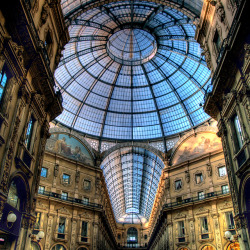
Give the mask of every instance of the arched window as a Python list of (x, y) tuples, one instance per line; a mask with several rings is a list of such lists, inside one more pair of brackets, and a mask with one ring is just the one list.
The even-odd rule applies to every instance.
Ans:
[(130, 244), (136, 244), (138, 241), (138, 233), (136, 228), (132, 227), (128, 229), (127, 234), (127, 243)]
[(66, 250), (66, 249), (63, 245), (59, 244), (55, 245), (52, 249), (53, 250)]
[(229, 244), (227, 248), (227, 250), (240, 250), (240, 246), (238, 242), (234, 242), (234, 243)]
[(41, 249), (39, 245), (35, 242), (31, 242), (31, 248), (29, 249), (34, 250), (40, 250)]
[(8, 195), (7, 199), (7, 203), (10, 204), (10, 205), (18, 210), (20, 209), (20, 197), (19, 199), (16, 183), (13, 181), (12, 181), (10, 186)]
[(202, 247), (202, 250), (214, 250), (216, 249), (212, 246), (206, 246)]

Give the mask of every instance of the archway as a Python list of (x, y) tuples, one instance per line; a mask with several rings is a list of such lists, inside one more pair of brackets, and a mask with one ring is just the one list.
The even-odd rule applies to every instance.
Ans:
[(127, 234), (127, 245), (130, 246), (135, 246), (133, 245), (138, 243), (138, 232), (136, 228), (132, 227), (128, 229)]

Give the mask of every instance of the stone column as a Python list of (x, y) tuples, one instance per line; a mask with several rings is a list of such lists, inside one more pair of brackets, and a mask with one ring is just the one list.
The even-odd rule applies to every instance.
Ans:
[(54, 215), (53, 215), (49, 213), (48, 213), (47, 217), (48, 216), (47, 230), (45, 234), (45, 245), (44, 250), (49, 250), (50, 248), (51, 241), (51, 237), (53, 234), (52, 230), (53, 222)]
[[(71, 243), (70, 248), (71, 250), (75, 250), (76, 248), (75, 244), (76, 246), (77, 231), (77, 220), (76, 218), (72, 218), (71, 233), (70, 237), (71, 239)], [(69, 233), (70, 235), (70, 232)]]
[(221, 234), (220, 233), (219, 219), (218, 218), (219, 216), (217, 212), (216, 213), (212, 213), (212, 215), (211, 215), (213, 219), (214, 227), (214, 234), (216, 245), (216, 249), (218, 250), (222, 250)]
[(193, 216), (189, 218), (188, 219), (190, 233), (189, 234), (189, 239), (191, 247), (192, 250), (196, 250), (197, 249), (195, 235), (196, 235), (195, 232), (195, 218), (194, 220)]

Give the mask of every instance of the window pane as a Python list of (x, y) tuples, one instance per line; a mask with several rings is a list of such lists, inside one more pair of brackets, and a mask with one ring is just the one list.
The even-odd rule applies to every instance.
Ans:
[(58, 233), (64, 234), (65, 232), (65, 226), (66, 218), (62, 217), (61, 216), (59, 220)]
[(5, 87), (7, 80), (7, 78), (6, 73), (1, 72), (0, 75), (0, 101), (1, 101)]
[(47, 177), (48, 169), (43, 167), (42, 166), (41, 173), (41, 177), (47, 178), (45, 177)]
[(62, 192), (61, 199), (66, 200), (67, 200), (68, 196), (68, 193), (64, 192)]
[(39, 186), (38, 193), (40, 194), (44, 194), (45, 190), (45, 187), (43, 186)]
[(218, 168), (219, 172), (219, 176), (221, 177), (227, 175), (226, 168), (225, 166), (221, 167)]
[(69, 184), (70, 182), (70, 176), (66, 174), (63, 174), (63, 183)]
[(236, 115), (234, 119), (234, 124), (235, 128), (238, 141), (240, 149), (242, 147), (243, 143), (243, 138), (242, 131), (238, 116)]
[(30, 146), (32, 135), (34, 123), (34, 119), (35, 118), (31, 117), (29, 122), (28, 125), (25, 138), (25, 144), (28, 150), (30, 149)]
[(84, 221), (82, 223), (82, 229), (81, 236), (83, 237), (87, 237), (87, 229), (88, 223)]
[(222, 189), (222, 193), (225, 194), (229, 193), (229, 189), (228, 185), (225, 185), (221, 187)]

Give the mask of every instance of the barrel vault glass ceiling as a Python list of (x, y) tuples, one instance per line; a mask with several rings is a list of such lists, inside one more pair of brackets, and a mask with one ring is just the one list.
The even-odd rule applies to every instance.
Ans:
[[(210, 72), (207, 68), (199, 46), (194, 40), (195, 28), (191, 19), (176, 9), (147, 1), (116, 1), (83, 11), (85, 1), (62, 1), (63, 11), (69, 25), (70, 41), (66, 46), (59, 66), (55, 73), (56, 82), (62, 93), (64, 111), (57, 119), (60, 123), (90, 136), (107, 139), (122, 140), (144, 140), (164, 138), (192, 128), (200, 124), (209, 118), (199, 105), (202, 101), (205, 89), (210, 80)], [(190, 5), (198, 13), (201, 8), (202, 1), (184, 1), (186, 5)], [(74, 15), (75, 8), (79, 14)]]
[(157, 156), (149, 151), (142, 148), (134, 147), (127, 147), (115, 151), (105, 158), (101, 165), (108, 189), (109, 194), (114, 212), (117, 222), (124, 223), (146, 223), (150, 216), (162, 169), (165, 167), (161, 159)]

